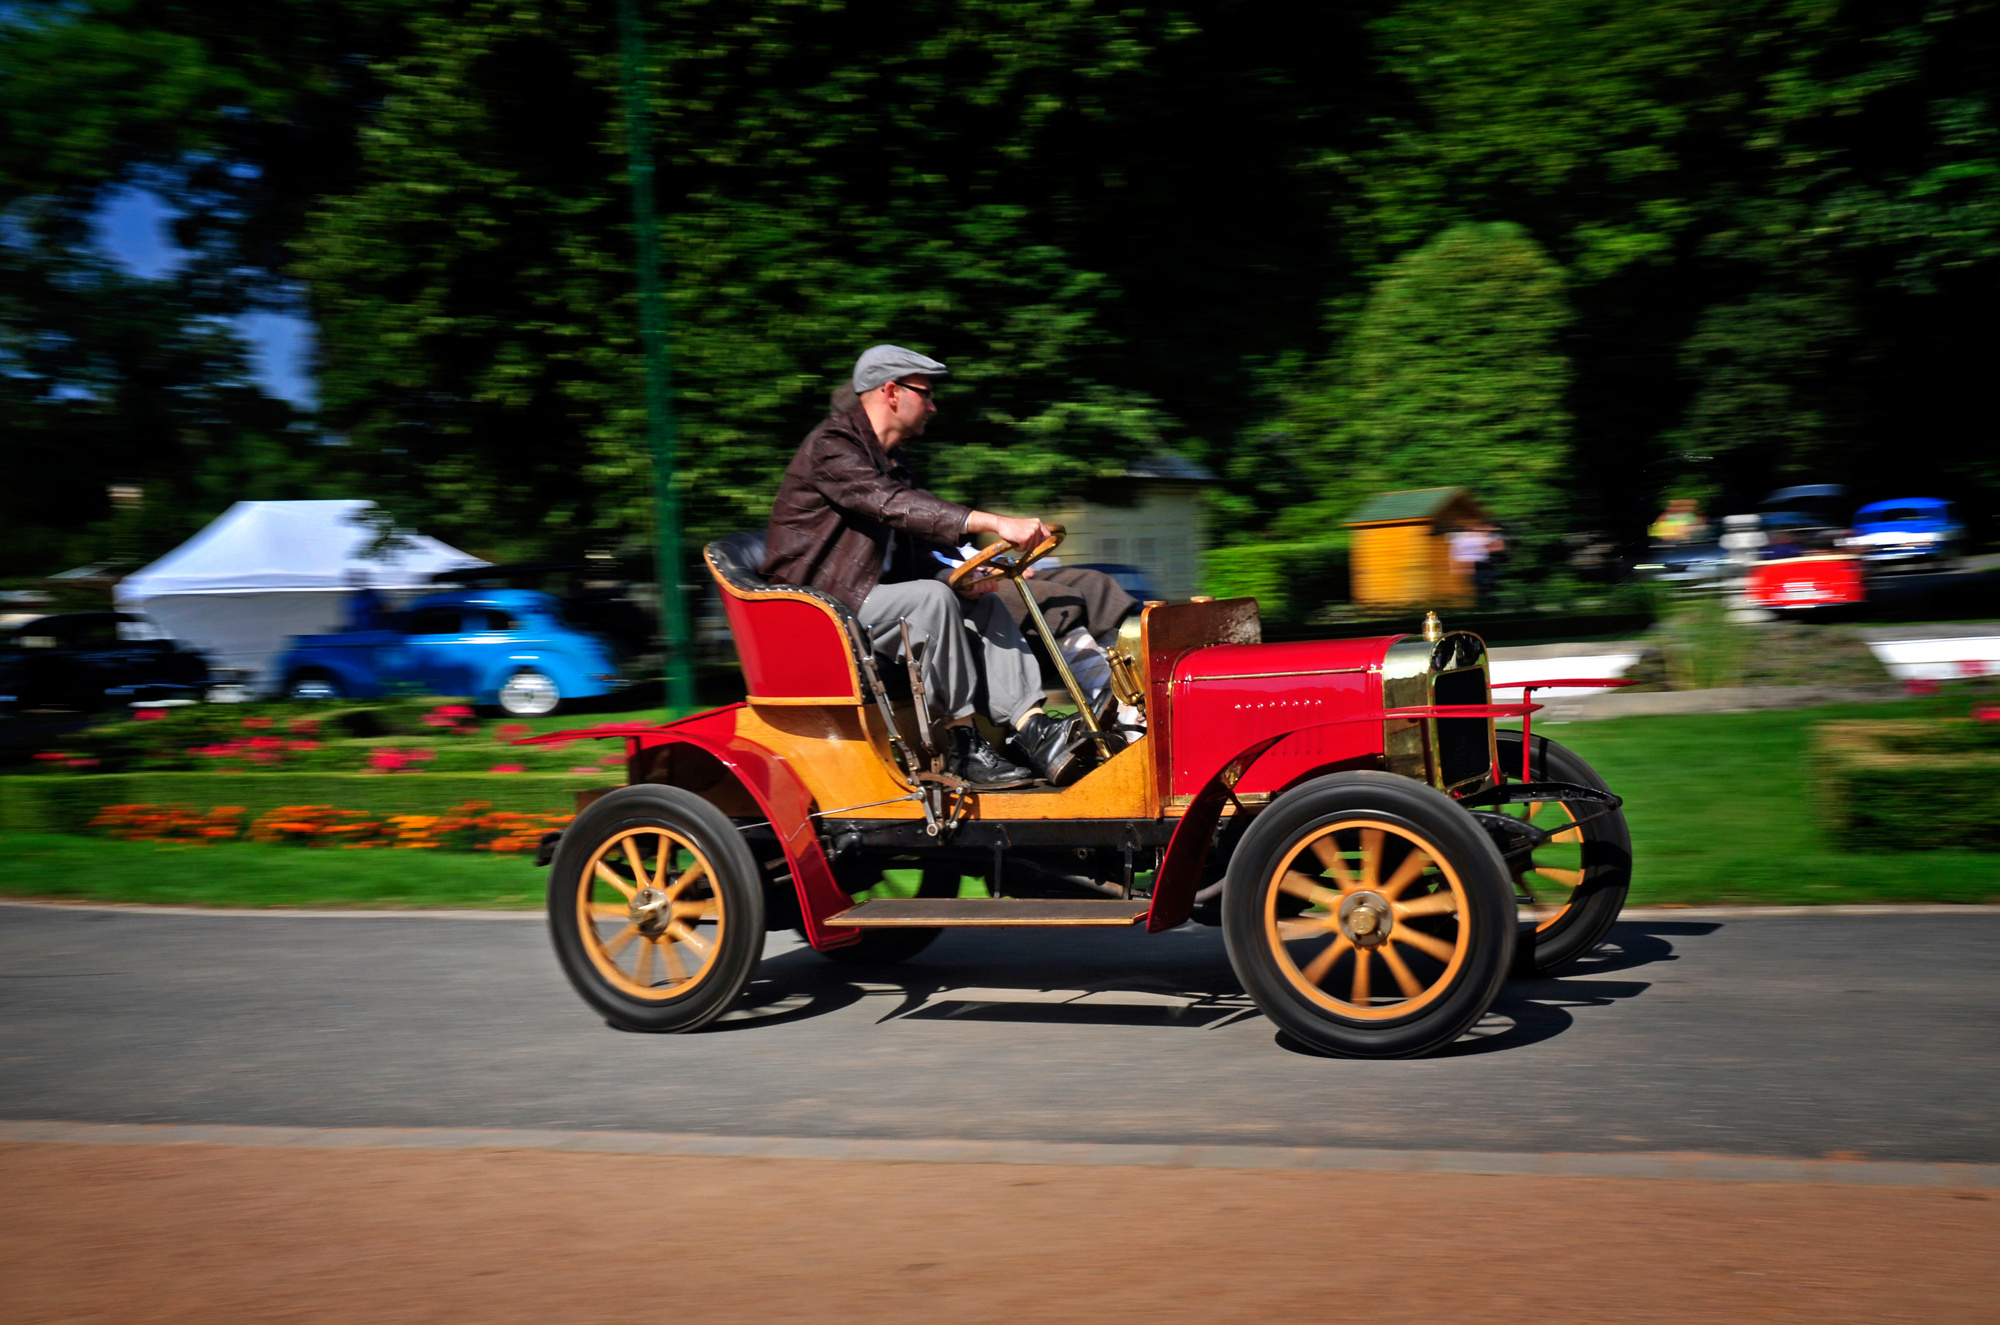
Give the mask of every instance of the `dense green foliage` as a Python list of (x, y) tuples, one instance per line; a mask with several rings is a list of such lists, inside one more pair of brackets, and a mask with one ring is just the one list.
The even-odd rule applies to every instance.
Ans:
[(1395, 260), (1377, 282), (1347, 339), (1339, 378), (1329, 390), (1301, 401), (1297, 427), (1322, 439), (1313, 456), (1323, 497), (1291, 507), (1278, 524), (1306, 531), (1335, 524), (1375, 492), (1452, 484), (1469, 487), (1491, 513), (1515, 530), (1513, 564), (1528, 569), (1547, 562), (1564, 529), (1563, 475), (1569, 465), (1571, 441), (1566, 399), (1571, 369), (1557, 341), (1569, 319), (1561, 272), (1522, 228), (1505, 222), (1457, 225)]
[[(1742, 505), (1783, 480), (1849, 481), (1863, 498), (1927, 491), (1961, 499), (1983, 541), (2000, 500), (2000, 465), (1981, 391), (2000, 253), (2000, 8), (1988, 0), (1874, 6), (1819, 0), (1384, 0), (1348, 7), (1199, 0), (1178, 7), (1039, 0), (648, 0), (662, 239), (668, 259), (690, 540), (761, 521), (777, 474), (858, 347), (895, 338), (956, 367), (925, 461), (941, 490), (1030, 505), (1158, 445), (1189, 451), (1226, 476), (1213, 501), (1218, 540), (1322, 545), (1345, 508), (1380, 486), (1467, 482), (1511, 525), (1523, 570), (1551, 568), (1566, 532), (1634, 539), (1669, 492)], [(238, 496), (369, 494), (431, 533), (498, 557), (648, 545), (650, 533), (612, 4), (607, 0), (77, 1), (12, 7), (0, 36), (0, 446), (26, 459), (5, 494), (0, 573), (43, 572), (88, 555), (154, 553)], [(322, 328), (319, 417), (303, 421), (245, 384), (241, 354), (214, 315), (301, 300)], [(121, 276), (88, 251), (88, 220), (108, 190), (136, 184), (169, 198), (189, 263), (159, 282)], [(118, 523), (102, 493), (109, 482), (145, 483), (148, 515)]]

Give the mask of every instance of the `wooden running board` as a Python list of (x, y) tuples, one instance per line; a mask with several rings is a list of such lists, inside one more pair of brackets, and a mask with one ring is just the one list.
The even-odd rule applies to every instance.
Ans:
[(874, 899), (826, 919), (828, 926), (891, 927), (1091, 926), (1127, 926), (1143, 920), (1152, 906), (1149, 900), (1105, 900), (986, 898), (932, 899)]

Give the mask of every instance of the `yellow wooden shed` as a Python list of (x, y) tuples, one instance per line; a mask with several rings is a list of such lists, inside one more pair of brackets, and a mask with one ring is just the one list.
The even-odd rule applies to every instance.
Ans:
[(1450, 534), (1490, 519), (1465, 488), (1445, 487), (1378, 494), (1345, 522), (1351, 531), (1350, 557), (1351, 597), (1356, 606), (1401, 607), (1471, 607), (1477, 594), (1470, 573), (1455, 566), (1450, 555)]

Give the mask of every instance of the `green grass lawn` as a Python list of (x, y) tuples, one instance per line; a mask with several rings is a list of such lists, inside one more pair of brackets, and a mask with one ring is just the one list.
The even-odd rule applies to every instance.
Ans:
[(336, 850), (245, 843), (181, 846), (50, 834), (0, 833), (0, 894), (80, 900), (229, 907), (429, 907), (530, 908), (542, 905), (547, 874), (533, 865), (531, 856), (407, 850)]
[(1902, 703), (1737, 715), (1632, 718), (1536, 728), (1586, 758), (1624, 799), (1636, 857), (1631, 904), (1696, 903), (1818, 904), (1864, 902), (2000, 902), (2000, 854), (1953, 850), (1855, 853), (1833, 850), (1819, 829), (1806, 763), (1814, 724), (1840, 718), (1933, 716), (1965, 713), (1971, 699), (1963, 694)]
[[(1964, 713), (1972, 698), (1969, 692), (1925, 701), (1745, 715), (1638, 718), (1558, 725), (1539, 729), (1583, 755), (1625, 799), (1635, 850), (1634, 904), (2000, 901), (2000, 854), (1946, 850), (1846, 854), (1830, 848), (1820, 833), (1807, 781), (1806, 757), (1814, 724), (1836, 718)], [(523, 857), (381, 850), (341, 851), (236, 843), (199, 847), (165, 846), (59, 835), (0, 833), (0, 894), (218, 906), (525, 907), (538, 906), (546, 876)], [(915, 879), (896, 877), (888, 891), (906, 891)]]

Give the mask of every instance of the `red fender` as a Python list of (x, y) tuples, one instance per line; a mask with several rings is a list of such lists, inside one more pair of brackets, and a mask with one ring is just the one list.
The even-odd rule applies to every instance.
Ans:
[(1285, 732), (1261, 740), (1246, 748), (1209, 777), (1188, 806), (1175, 829), (1155, 879), (1151, 905), (1147, 919), (1147, 932), (1153, 933), (1177, 927), (1189, 919), (1199, 879), (1223, 807), (1240, 778), (1266, 751), (1294, 733)]
[(836, 884), (811, 817), (812, 799), (804, 786), (779, 756), (735, 733), (735, 710), (742, 705), (733, 705), (669, 724), (623, 725), (529, 738), (519, 743), (544, 743), (562, 739), (623, 737), (630, 752), (678, 743), (696, 746), (717, 759), (751, 795), (777, 835), (794, 881), (809, 943), (818, 950), (842, 947), (860, 940), (860, 930), (851, 926), (828, 927), (824, 919), (852, 907), (852, 899)]

